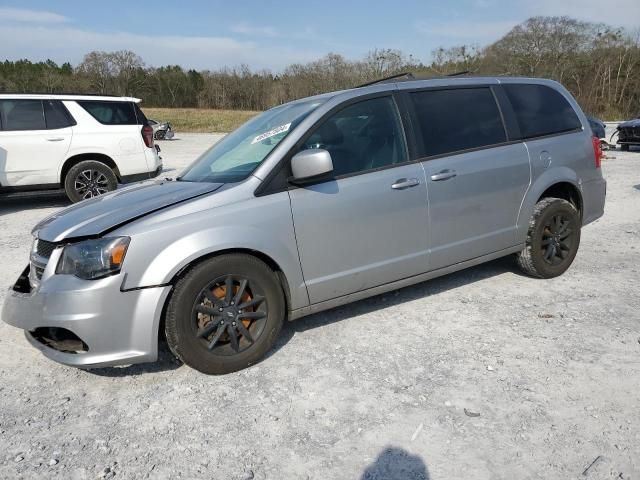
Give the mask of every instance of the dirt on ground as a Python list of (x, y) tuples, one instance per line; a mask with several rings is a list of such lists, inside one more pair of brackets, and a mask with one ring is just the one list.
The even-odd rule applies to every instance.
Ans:
[[(224, 376), (206, 376), (176, 362), (163, 345), (158, 363), (85, 371), (55, 364), (30, 347), (19, 330), (0, 323), (0, 478), (245, 479), (639, 479), (640, 473), (640, 152), (609, 152), (602, 169), (609, 183), (605, 216), (583, 230), (580, 251), (567, 274), (552, 280), (537, 280), (520, 274), (509, 257), (404, 289), (302, 319), (287, 325), (275, 348), (264, 361), (244, 371)], [(68, 204), (60, 194), (40, 194), (0, 199), (0, 305), (7, 289), (26, 265), (31, 242), (30, 229), (42, 217)], [(217, 138), (211, 135), (182, 135), (177, 140), (161, 142), (168, 175), (173, 175)]]

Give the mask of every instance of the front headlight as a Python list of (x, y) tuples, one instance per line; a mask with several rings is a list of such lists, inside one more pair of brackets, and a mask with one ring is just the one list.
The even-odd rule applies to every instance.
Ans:
[(82, 279), (91, 280), (105, 277), (120, 272), (123, 261), (130, 241), (130, 237), (108, 237), (83, 241), (65, 246), (56, 269), (56, 274), (70, 274)]

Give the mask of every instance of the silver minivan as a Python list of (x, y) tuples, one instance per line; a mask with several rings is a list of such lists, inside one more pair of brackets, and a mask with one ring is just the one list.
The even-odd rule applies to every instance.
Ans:
[(164, 335), (171, 350), (179, 359), (202, 372), (218, 374), (238, 370), (258, 362), (274, 344), (283, 322), (438, 276), (507, 255), (514, 255), (519, 266), (534, 277), (549, 278), (565, 273), (578, 251), (581, 227), (603, 215), (606, 187), (600, 168), (602, 152), (581, 109), (563, 86), (549, 80), (513, 78), (449, 78), (385, 83), (298, 100), (262, 113), (212, 147), (175, 179), (141, 184), (79, 203), (46, 218), (34, 228), (30, 263), (8, 293), (2, 314), (3, 321), (25, 330), (27, 339), (50, 359), (79, 368), (156, 361), (159, 341)]

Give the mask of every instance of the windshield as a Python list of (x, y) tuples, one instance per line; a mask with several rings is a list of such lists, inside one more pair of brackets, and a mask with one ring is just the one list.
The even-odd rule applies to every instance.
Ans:
[(315, 99), (309, 101), (292, 103), (273, 108), (255, 117), (214, 145), (185, 170), (179, 181), (231, 183), (241, 181), (248, 177), (254, 170), (285, 137), (310, 113), (325, 101), (324, 99)]

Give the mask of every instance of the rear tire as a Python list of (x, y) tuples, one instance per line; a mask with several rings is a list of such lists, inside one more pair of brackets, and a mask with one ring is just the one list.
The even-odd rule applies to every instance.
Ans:
[(206, 374), (224, 374), (240, 370), (259, 362), (275, 343), (284, 322), (285, 314), (285, 302), (282, 288), (274, 272), (263, 262), (252, 256), (244, 254), (228, 254), (208, 259), (194, 267), (178, 281), (168, 305), (165, 318), (165, 330), (168, 346), (177, 358), (194, 369)]
[(113, 191), (117, 188), (117, 177), (110, 167), (101, 162), (92, 160), (85, 160), (73, 166), (67, 173), (64, 180), (64, 189), (69, 199), (74, 203)]
[(574, 205), (564, 199), (554, 198), (544, 198), (536, 204), (533, 214), (530, 220), (525, 248), (516, 255), (517, 263), (521, 270), (529, 275), (539, 278), (551, 278), (561, 275), (569, 268), (575, 257), (579, 248), (581, 222), (580, 215)]

